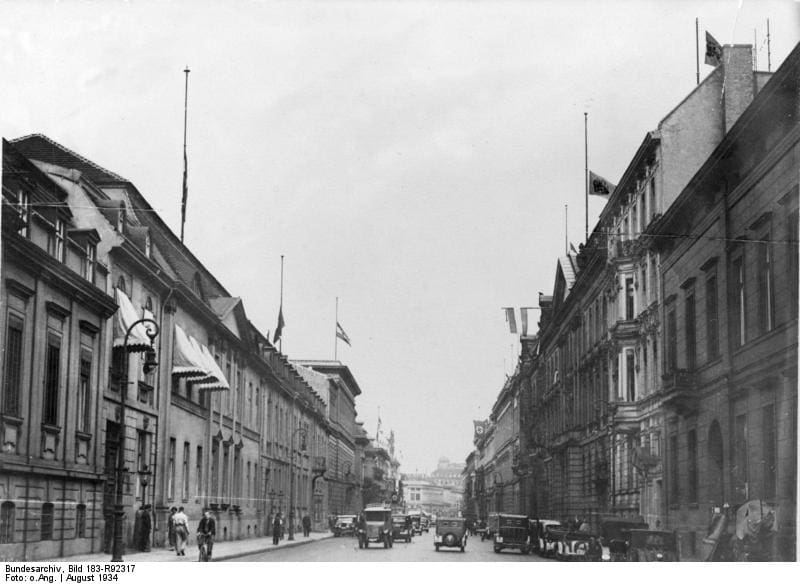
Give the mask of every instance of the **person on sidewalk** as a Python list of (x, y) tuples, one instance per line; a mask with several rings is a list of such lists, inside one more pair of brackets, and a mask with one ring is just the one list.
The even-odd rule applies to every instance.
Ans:
[(168, 526), (168, 535), (169, 551), (175, 551), (176, 547), (176, 533), (175, 528), (174, 517), (177, 512), (177, 507), (171, 507), (167, 522)]
[(135, 513), (134, 518), (133, 541), (134, 548), (138, 551), (143, 551), (142, 540), (142, 528), (143, 516), (145, 515), (144, 506), (142, 505)]
[(311, 530), (311, 520), (310, 516), (306, 514), (306, 515), (303, 516), (302, 521), (302, 525), (303, 529), (304, 537), (308, 538)]
[(207, 561), (211, 561), (212, 553), (216, 530), (215, 520), (210, 510), (207, 510), (198, 525), (197, 534), (198, 547), (202, 545), (203, 539), (206, 543), (207, 557)]
[(149, 504), (144, 506), (144, 514), (142, 515), (141, 532), (140, 536), (141, 540), (140, 550), (144, 552), (151, 552), (151, 530), (152, 526), (151, 511), (151, 507)]
[(273, 545), (278, 545), (280, 537), (281, 531), (281, 527), (282, 521), (281, 523), (280, 511), (275, 516), (272, 526)]
[(184, 508), (180, 507), (178, 511), (174, 516), (173, 519), (175, 526), (176, 533), (177, 553), (178, 556), (185, 556), (185, 548), (189, 533), (188, 526), (188, 518), (184, 512)]

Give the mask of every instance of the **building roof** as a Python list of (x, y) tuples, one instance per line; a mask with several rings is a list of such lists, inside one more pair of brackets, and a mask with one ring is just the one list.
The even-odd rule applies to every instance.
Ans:
[(52, 163), (66, 168), (78, 170), (96, 184), (107, 183), (128, 182), (126, 179), (100, 166), (42, 134), (35, 133), (11, 140), (17, 149), (29, 158)]
[(292, 363), (304, 366), (312, 369), (320, 373), (339, 375), (347, 385), (354, 397), (361, 394), (361, 390), (352, 373), (347, 366), (336, 360), (315, 360), (302, 359), (292, 361)]

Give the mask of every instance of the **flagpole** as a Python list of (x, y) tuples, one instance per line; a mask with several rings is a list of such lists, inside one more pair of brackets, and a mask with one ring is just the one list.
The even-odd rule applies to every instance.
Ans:
[(771, 72), (771, 43), (770, 26), (769, 19), (767, 19), (767, 46), (768, 52), (767, 50), (768, 62), (768, 72)]
[(756, 71), (758, 70), (758, 54), (757, 33), (757, 29), (754, 28), (754, 33), (753, 56), (753, 70)]
[(588, 202), (589, 186), (588, 163), (588, 113), (584, 111), (585, 149), (585, 240), (588, 246)]
[[(280, 292), (280, 313), (282, 316), (283, 287), (284, 285), (284, 255), (281, 255), (281, 269)], [(282, 345), (283, 333), (279, 338), (279, 352), (283, 353), (282, 352)]]
[(696, 82), (699, 86), (700, 77), (699, 66), (699, 18), (696, 17)]
[(338, 360), (338, 295), (336, 298), (335, 321), (335, 336), (334, 334), (335, 342), (335, 353), (334, 360)]
[(181, 212), (181, 235), (180, 237), (182, 244), (184, 240), (184, 232), (186, 213), (186, 207), (188, 195), (188, 191), (187, 176), (188, 172), (187, 153), (186, 147), (187, 143), (187, 131), (188, 109), (188, 76), (190, 71), (187, 65), (184, 71), (185, 75), (185, 98), (184, 121), (184, 133), (183, 148), (184, 162), (183, 185)]
[(569, 205), (565, 204), (565, 252), (568, 256), (569, 251), (568, 242), (568, 206)]

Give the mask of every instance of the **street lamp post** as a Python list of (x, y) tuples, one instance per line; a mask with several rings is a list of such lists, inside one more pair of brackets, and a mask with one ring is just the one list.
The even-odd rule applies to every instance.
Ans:
[(125, 366), (124, 370), (125, 380), (121, 392), (120, 417), (120, 433), (118, 443), (118, 457), (116, 473), (116, 486), (114, 535), (111, 562), (122, 562), (123, 536), (124, 504), (123, 499), (124, 491), (123, 486), (126, 469), (125, 464), (125, 430), (126, 398), (128, 389), (129, 361), (128, 342), (132, 331), (140, 324), (147, 323), (154, 328), (145, 327), (145, 331), (152, 345), (146, 350), (146, 358), (142, 369), (147, 374), (157, 366), (155, 351), (153, 347), (154, 340), (159, 333), (159, 327), (156, 321), (150, 318), (143, 318), (136, 321), (129, 326), (124, 337), (123, 349), (125, 357)]
[[(150, 511), (147, 508), (147, 504), (146, 495), (150, 477), (153, 473), (149, 471), (149, 466), (146, 465), (138, 471), (140, 476), (140, 484), (142, 488), (142, 506), (146, 513), (150, 515)], [(146, 551), (150, 551), (150, 544), (149, 540), (146, 544)], [(156, 530), (152, 530), (148, 536), (148, 538), (152, 537)]]
[(288, 541), (294, 541), (294, 517), (295, 511), (294, 507), (295, 489), (294, 485), (295, 481), (295, 467), (294, 463), (295, 455), (295, 436), (299, 433), (301, 437), (301, 450), (305, 451), (306, 447), (306, 440), (307, 434), (305, 428), (299, 427), (292, 432), (290, 462), (290, 482), (289, 505), (289, 532)]

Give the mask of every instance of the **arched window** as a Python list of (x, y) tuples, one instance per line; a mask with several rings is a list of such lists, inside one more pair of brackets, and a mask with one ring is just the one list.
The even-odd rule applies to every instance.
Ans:
[(122, 292), (126, 294), (127, 294), (126, 283), (124, 276), (120, 276), (118, 279), (117, 284), (117, 288)]
[(54, 505), (51, 503), (46, 503), (42, 505), (40, 526), (41, 534), (40, 539), (44, 541), (53, 539), (54, 509)]
[(0, 506), (0, 544), (13, 543), (14, 539), (15, 525), (15, 506), (13, 502), (7, 501)]

